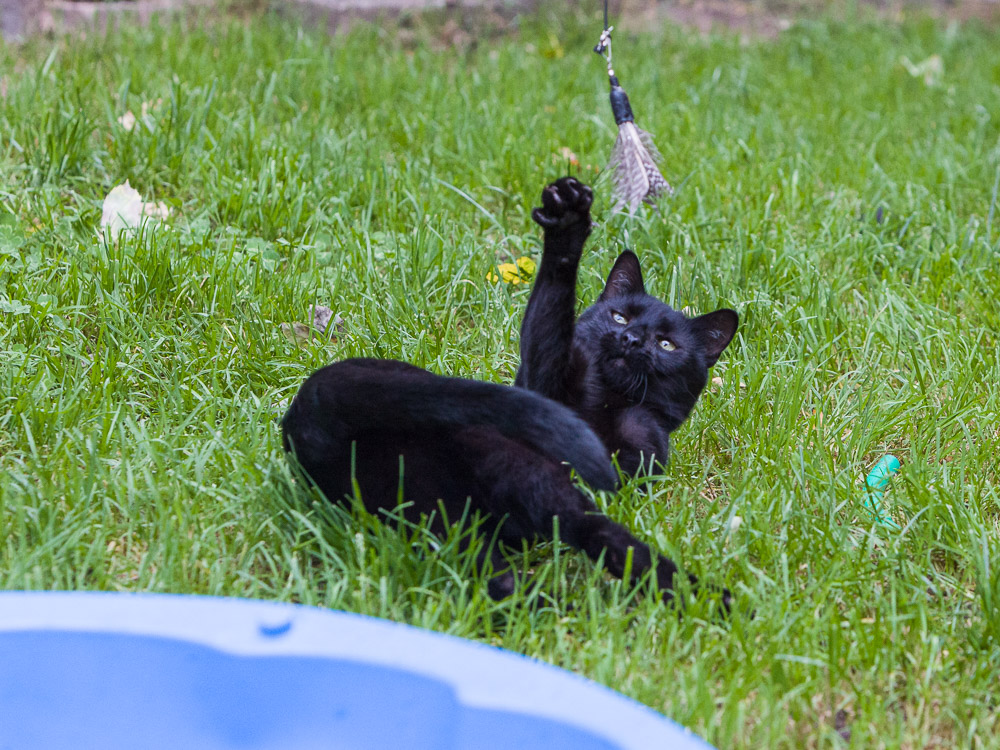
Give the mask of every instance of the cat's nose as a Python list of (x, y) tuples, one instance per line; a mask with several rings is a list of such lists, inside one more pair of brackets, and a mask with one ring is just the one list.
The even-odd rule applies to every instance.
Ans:
[(636, 348), (640, 346), (642, 342), (641, 337), (636, 332), (629, 330), (625, 330), (622, 334), (622, 339), (623, 345), (629, 348)]

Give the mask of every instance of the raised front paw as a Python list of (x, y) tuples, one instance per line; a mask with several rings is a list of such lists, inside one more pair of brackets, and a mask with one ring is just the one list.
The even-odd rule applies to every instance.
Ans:
[(545, 229), (563, 229), (578, 226), (589, 231), (590, 225), (589, 211), (593, 201), (593, 190), (573, 177), (564, 177), (547, 186), (542, 193), (542, 207), (533, 209), (532, 216), (533, 220)]

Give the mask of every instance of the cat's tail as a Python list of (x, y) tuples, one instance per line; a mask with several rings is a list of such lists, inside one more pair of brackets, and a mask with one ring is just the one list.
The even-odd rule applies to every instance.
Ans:
[[(588, 425), (566, 406), (525, 389), (472, 380), (439, 376), (405, 363), (390, 360), (352, 359), (330, 365), (316, 372), (306, 380), (282, 421), (286, 448), (299, 450), (314, 442), (314, 428), (342, 439), (361, 432), (381, 430), (415, 432), (443, 428), (470, 426), (492, 426), (505, 436), (526, 445), (556, 461), (568, 463), (589, 484), (595, 488), (609, 490), (617, 487), (617, 477), (605, 446)], [(298, 429), (309, 423), (312, 435), (300, 441), (296, 437)]]

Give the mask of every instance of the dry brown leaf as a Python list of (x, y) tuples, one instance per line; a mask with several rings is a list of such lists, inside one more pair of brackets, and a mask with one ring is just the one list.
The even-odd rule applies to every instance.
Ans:
[(295, 322), (291, 324), (285, 323), (280, 324), (281, 331), (290, 342), (298, 346), (303, 346), (307, 344), (311, 336), (311, 329), (308, 325), (299, 322)]
[(335, 314), (330, 308), (320, 305), (310, 305), (309, 311), (313, 322), (313, 326), (321, 333), (326, 333), (331, 322), (333, 323), (333, 327), (329, 332), (330, 338), (335, 338), (334, 334), (342, 332), (343, 328), (343, 318), (339, 313)]
[(330, 308), (320, 305), (310, 305), (308, 311), (312, 324), (298, 322), (288, 323), (282, 323), (280, 327), (283, 334), (290, 342), (298, 346), (305, 346), (313, 337), (336, 341), (336, 334), (343, 331), (343, 317), (339, 314), (335, 314)]

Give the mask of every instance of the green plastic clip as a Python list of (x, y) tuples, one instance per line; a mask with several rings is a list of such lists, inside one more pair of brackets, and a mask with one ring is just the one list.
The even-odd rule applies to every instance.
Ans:
[(866, 490), (863, 504), (875, 518), (879, 525), (899, 530), (900, 526), (892, 520), (882, 503), (884, 493), (892, 477), (900, 468), (900, 460), (891, 454), (883, 456), (872, 468), (865, 479)]

